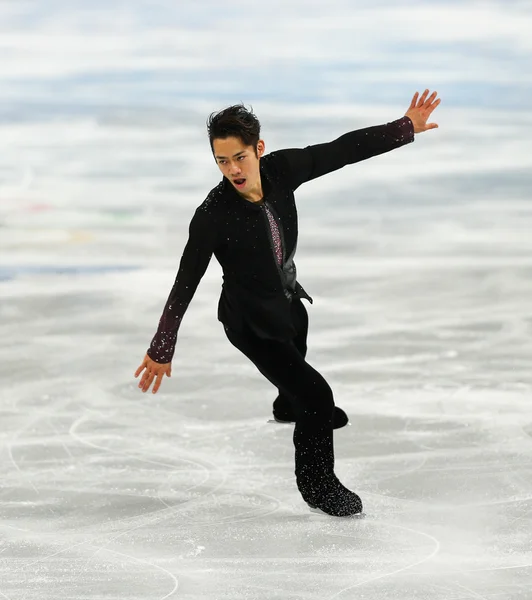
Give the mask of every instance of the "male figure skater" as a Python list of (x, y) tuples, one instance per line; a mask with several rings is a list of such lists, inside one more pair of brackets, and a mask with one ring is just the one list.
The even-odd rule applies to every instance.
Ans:
[(347, 423), (346, 413), (335, 407), (332, 390), (321, 374), (305, 360), (308, 316), (301, 299), (312, 300), (297, 280), (294, 258), (297, 242), (298, 226), (294, 192), (301, 184), (351, 164), (392, 150), (414, 141), (414, 135), (439, 126), (426, 120), (441, 101), (426, 89), (421, 96), (416, 92), (404, 117), (389, 123), (349, 132), (333, 141), (300, 149), (284, 149), (265, 155), (265, 143), (260, 137), (260, 124), (254, 114), (241, 105), (232, 106), (209, 116), (208, 132), (212, 152), (223, 178), (196, 210), (189, 225), (189, 237), (183, 252), (178, 272), (154, 337), (143, 361), (135, 373), (136, 378), (143, 372), (139, 387), (146, 393), (154, 381), (153, 393), (157, 393), (164, 375), (170, 376), (178, 329), (189, 304), (214, 253), (223, 270), (223, 285), (218, 307), (218, 319), (223, 323), (228, 340), (253, 362), (257, 368), (280, 392), (273, 406), (277, 420), (294, 421), (295, 472), (298, 489), (309, 506), (334, 516), (351, 516), (363, 511), (360, 497), (342, 485), (334, 473), (333, 429)]

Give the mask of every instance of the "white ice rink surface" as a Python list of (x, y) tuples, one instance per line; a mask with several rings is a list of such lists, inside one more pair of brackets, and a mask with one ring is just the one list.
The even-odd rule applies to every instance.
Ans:
[[(161, 1), (155, 6), (138, 0), (119, 6), (50, 0), (45, 7), (35, 2), (1, 3), (4, 55), (1, 66), (0, 167), (0, 600), (532, 600), (532, 406), (531, 387), (532, 207), (530, 82), (532, 10), (525, 2), (410, 3), (398, 10), (390, 3), (302, 2), (259, 4)], [(326, 141), (348, 130), (400, 118), (416, 89), (438, 89), (443, 103), (433, 117), (441, 129), (418, 136), (414, 144), (303, 186), (297, 194), (300, 217), (299, 278), (316, 302), (310, 307), (309, 361), (325, 375), (352, 425), (334, 433), (338, 475), (364, 500), (366, 519), (339, 519), (310, 513), (298, 494), (293, 475), (292, 427), (267, 424), (275, 391), (229, 343), (215, 317), (221, 270), (213, 260), (181, 327), (173, 371), (157, 395), (139, 393), (133, 375), (144, 354), (173, 281), (192, 212), (219, 179), (203, 131), (207, 114), (232, 102), (250, 102), (261, 119), (268, 149)]]

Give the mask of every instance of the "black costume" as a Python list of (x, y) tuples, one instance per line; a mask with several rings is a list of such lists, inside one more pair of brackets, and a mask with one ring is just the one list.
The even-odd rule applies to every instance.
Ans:
[[(223, 268), (223, 285), (218, 307), (218, 318), (224, 325), (229, 340), (245, 354), (291, 403), (296, 417), (294, 440), (296, 451), (296, 474), (299, 489), (306, 500), (333, 514), (353, 513), (353, 497), (345, 508), (330, 507), (324, 498), (324, 489), (329, 488), (331, 499), (345, 490), (333, 474), (332, 414), (334, 403), (330, 388), (322, 376), (305, 361), (307, 324), (303, 298), (313, 302), (298, 281), (294, 257), (297, 245), (298, 227), (294, 192), (301, 184), (353, 163), (393, 150), (414, 141), (413, 123), (407, 116), (393, 122), (350, 132), (331, 142), (300, 149), (285, 149), (268, 154), (259, 160), (263, 195), (262, 202), (254, 203), (243, 198), (226, 178), (210, 192), (206, 199), (196, 210), (190, 224), (188, 241), (184, 249), (176, 279), (148, 352), (149, 357), (160, 363), (171, 362), (174, 353), (179, 325), (213, 254)], [(272, 234), (279, 228), (282, 262), (278, 264), (279, 249)], [(273, 214), (277, 229), (269, 220)]]

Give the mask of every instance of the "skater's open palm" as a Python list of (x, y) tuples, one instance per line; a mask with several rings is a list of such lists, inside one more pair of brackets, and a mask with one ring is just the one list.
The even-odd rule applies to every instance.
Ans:
[(414, 127), (414, 133), (420, 133), (432, 129), (438, 128), (438, 124), (433, 122), (431, 123), (427, 123), (428, 118), (440, 103), (441, 99), (437, 98), (437, 92), (433, 92), (429, 97), (429, 91), (427, 88), (420, 97), (418, 92), (415, 93), (408, 111), (404, 114), (411, 119)]
[(146, 354), (142, 363), (135, 373), (135, 377), (138, 377), (144, 370), (144, 373), (139, 383), (138, 387), (144, 392), (148, 391), (155, 378), (155, 382), (152, 393), (156, 393), (160, 386), (164, 375), (171, 378), (171, 363), (158, 363), (154, 361)]

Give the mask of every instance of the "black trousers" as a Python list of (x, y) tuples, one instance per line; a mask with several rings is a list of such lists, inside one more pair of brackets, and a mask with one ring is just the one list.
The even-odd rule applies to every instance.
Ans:
[(260, 338), (248, 329), (238, 333), (226, 327), (226, 334), (230, 342), (254, 363), (257, 368), (279, 391), (279, 399), (285, 399), (291, 403), (296, 419), (293, 439), (295, 448), (295, 471), (299, 490), (334, 472), (333, 428), (333, 418), (334, 402), (332, 390), (322, 375), (305, 360), (307, 348), (308, 316), (306, 309), (300, 299), (294, 298), (291, 303), (292, 318), (297, 334), (295, 338), (289, 342), (285, 342)]

